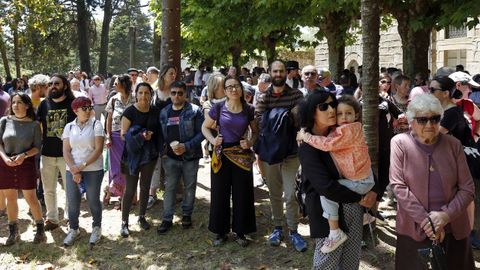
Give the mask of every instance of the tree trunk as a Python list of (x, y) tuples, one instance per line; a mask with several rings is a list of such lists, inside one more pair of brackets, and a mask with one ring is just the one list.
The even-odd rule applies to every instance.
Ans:
[[(350, 22), (347, 17), (345, 13), (340, 11), (341, 12), (333, 12), (327, 15), (324, 20), (320, 25), (320, 28), (324, 33), (327, 39), (329, 68), (333, 76), (335, 82), (339, 82), (340, 77), (345, 65), (345, 43), (347, 32), (350, 26)], [(339, 20), (338, 18), (344, 18), (343, 20)]]
[(4, 67), (6, 77), (11, 77), (11, 75), (9, 63), (7, 55), (6, 45), (3, 38), (3, 35), (0, 35), (0, 51)]
[(155, 66), (160, 67), (161, 49), (161, 36), (158, 32), (158, 24), (155, 20), (154, 24), (153, 37), (153, 62)]
[(20, 53), (20, 49), (19, 38), (18, 29), (19, 28), (15, 27), (11, 30), (13, 30), (14, 56), (15, 65), (16, 71), (16, 77), (19, 78), (21, 77), (21, 72)]
[(379, 47), (380, 33), (379, 35), (380, 20), (379, 5), (378, 0), (361, 0), (361, 12), (362, 16), (361, 21), (363, 33), (362, 37), (363, 45), (363, 74), (362, 78), (363, 100), (363, 119), (365, 135), (368, 146), (374, 172), (378, 175), (378, 123), (379, 119), (378, 108), (379, 97), (378, 93), (379, 65)]
[(86, 6), (85, 0), (76, 0), (77, 8), (77, 21), (76, 25), (77, 27), (78, 45), (80, 62), (80, 66), (81, 70), (86, 72), (87, 74), (91, 74), (91, 67), (89, 51), (89, 46), (88, 41), (89, 43), (88, 27), (89, 13)]
[(418, 71), (424, 74), (427, 74), (428, 66), (428, 52), (430, 44), (431, 27), (426, 27), (422, 29), (413, 30), (410, 20), (411, 17), (404, 13), (405, 16), (397, 16), (398, 26), (398, 31), (402, 41), (403, 63), (403, 73), (408, 76), (412, 81)]
[(135, 67), (136, 59), (136, 37), (137, 39), (136, 31), (136, 27), (134, 26), (129, 26), (129, 68), (131, 68)]
[(181, 52), (180, 17), (180, 1), (176, 0), (162, 0), (162, 23), (161, 46), (161, 55), (160, 62), (162, 67), (167, 64), (175, 66), (177, 69), (177, 78), (179, 78), (181, 69), (180, 61), (181, 57)]
[(266, 53), (268, 65), (270, 66), (272, 62), (276, 60), (277, 55), (276, 50), (276, 46), (277, 40), (273, 37), (269, 36), (264, 38), (264, 44), (266, 48)]
[(240, 44), (238, 43), (234, 46), (230, 48), (230, 52), (232, 57), (232, 66), (234, 66), (237, 70), (237, 75), (240, 74), (240, 59), (242, 51), (242, 48)]
[(112, 0), (105, 0), (104, 11), (104, 15), (102, 25), (101, 42), (99, 58), (99, 63), (98, 72), (105, 76), (107, 75), (108, 53), (109, 35), (110, 23), (112, 19), (113, 8), (112, 5)]

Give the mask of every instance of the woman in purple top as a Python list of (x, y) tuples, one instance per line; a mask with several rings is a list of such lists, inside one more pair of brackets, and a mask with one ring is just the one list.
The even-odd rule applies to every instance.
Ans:
[[(217, 103), (213, 105), (204, 122), (202, 126), (202, 132), (206, 138), (215, 147), (212, 159), (211, 184), (211, 200), (209, 230), (216, 234), (213, 244), (219, 247), (226, 239), (231, 227), (236, 236), (236, 242), (243, 247), (249, 245), (245, 235), (256, 231), (256, 226), (254, 202), (253, 181), (252, 165), (254, 160), (254, 155), (250, 148), (256, 140), (258, 129), (254, 119), (254, 108), (246, 102), (243, 96), (243, 86), (237, 78), (227, 77), (224, 81), (224, 87), (227, 99), (225, 102)], [(233, 214), (232, 221), (230, 221), (230, 197), (232, 197), (233, 207)], [(217, 137), (212, 136), (212, 130), (219, 130)]]
[(444, 111), (439, 101), (432, 94), (422, 94), (417, 96), (409, 103), (406, 116), (412, 128), (411, 133), (402, 133), (394, 137), (391, 142), (390, 182), (397, 199), (398, 205), (396, 220), (397, 239), (395, 265), (396, 269), (428, 269), (417, 253), (417, 249), (429, 247), (434, 240), (442, 246), (446, 253), (447, 269), (474, 269), (474, 264), (472, 250), (468, 237), (471, 229), (466, 209), (474, 197), (474, 184), (466, 160), (463, 148), (459, 141), (452, 136), (440, 134), (440, 121)]

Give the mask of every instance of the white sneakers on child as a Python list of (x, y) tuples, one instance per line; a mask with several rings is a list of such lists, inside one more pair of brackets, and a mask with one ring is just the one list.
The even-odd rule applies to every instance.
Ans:
[(335, 250), (336, 249), (348, 239), (348, 237), (343, 231), (339, 229), (338, 231), (339, 231), (334, 237), (330, 236), (325, 240), (323, 245), (321, 248), (321, 252), (327, 254), (325, 253), (329, 253)]

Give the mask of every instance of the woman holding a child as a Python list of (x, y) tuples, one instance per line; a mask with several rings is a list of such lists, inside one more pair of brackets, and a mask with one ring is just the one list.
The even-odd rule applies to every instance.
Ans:
[[(340, 183), (341, 178), (330, 152), (319, 149), (307, 143), (301, 143), (298, 152), (302, 170), (302, 188), (306, 195), (305, 201), (307, 213), (309, 217), (311, 237), (315, 239), (315, 245), (313, 269), (358, 269), (360, 258), (362, 231), (363, 206), (370, 207), (375, 203), (376, 193), (371, 191), (363, 196)], [(317, 91), (310, 95), (301, 108), (300, 116), (302, 127), (313, 136), (328, 136), (330, 132), (334, 131), (337, 123), (337, 108), (338, 102), (333, 94), (321, 91)], [(347, 239), (333, 250), (331, 249), (326, 252), (321, 248), (331, 240), (329, 221), (323, 214), (324, 210), (320, 201), (320, 196), (324, 196), (328, 199), (338, 203), (338, 220), (339, 228), (345, 234)]]

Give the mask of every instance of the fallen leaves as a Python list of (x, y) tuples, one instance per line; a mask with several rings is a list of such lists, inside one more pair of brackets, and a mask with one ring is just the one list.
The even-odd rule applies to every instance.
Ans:
[(31, 254), (31, 252), (29, 252), (21, 256), (15, 257), (16, 264), (17, 263), (25, 263), (27, 259)]
[(135, 259), (139, 259), (140, 258), (140, 254), (128, 254), (130, 255), (126, 255), (125, 258), (127, 259), (131, 259), (131, 260)]

